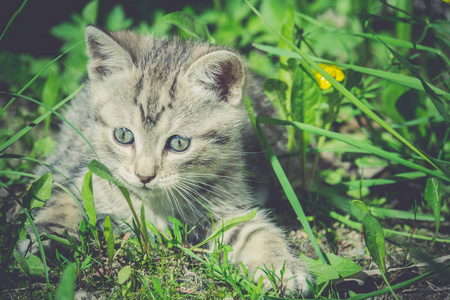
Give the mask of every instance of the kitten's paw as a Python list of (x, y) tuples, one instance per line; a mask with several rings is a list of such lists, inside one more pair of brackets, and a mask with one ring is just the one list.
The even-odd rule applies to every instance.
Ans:
[[(23, 240), (19, 240), (19, 242), (16, 248), (17, 251), (27, 258), (32, 254), (41, 257), (40, 252), (39, 245), (35, 239), (31, 237)], [(42, 242), (43, 248), (46, 255), (51, 254), (51, 252), (52, 248), (53, 248), (50, 240), (45, 240), (43, 241)], [(35, 235), (30, 235), (33, 236)]]
[(22, 256), (27, 257), (30, 255), (30, 251), (29, 251), (31, 243), (31, 240), (27, 239), (23, 240), (19, 240), (18, 244), (16, 247), (16, 249)]
[[(313, 284), (314, 280), (307, 270), (303, 263), (293, 259), (287, 261), (284, 265), (284, 271), (282, 275), (283, 266), (273, 267), (261, 268), (255, 272), (255, 282), (257, 282), (262, 275), (264, 285), (273, 289), (273, 285), (272, 281), (275, 280), (276, 288), (279, 291), (283, 291), (283, 293), (301, 295), (305, 296), (310, 294), (310, 290), (309, 285)], [(270, 275), (273, 280), (268, 279)]]

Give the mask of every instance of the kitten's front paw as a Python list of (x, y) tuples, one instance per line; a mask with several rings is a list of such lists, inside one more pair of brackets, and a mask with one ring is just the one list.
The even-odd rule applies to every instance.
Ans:
[[(23, 240), (19, 240), (19, 242), (16, 249), (20, 253), (25, 257), (27, 258), (32, 254), (38, 256), (40, 256), (40, 251), (39, 246), (35, 239), (31, 237)], [(48, 242), (49, 241), (43, 241), (42, 243), (44, 247), (44, 250), (51, 247), (50, 246)]]
[[(295, 259), (290, 259), (285, 262), (284, 266), (266, 266), (266, 268), (259, 268), (255, 273), (255, 282), (257, 282), (262, 275), (264, 284), (264, 285), (270, 288), (273, 288), (273, 281), (275, 280), (276, 289), (284, 291), (283, 293), (289, 294), (293, 293), (297, 295), (301, 295), (305, 296), (310, 294), (310, 290), (309, 285), (315, 282), (313, 278), (308, 272), (303, 263)], [(272, 282), (269, 278), (269, 275), (273, 279)]]
[(16, 249), (22, 256), (27, 257), (30, 255), (31, 251), (30, 251), (32, 243), (33, 242), (29, 239), (23, 239), (25, 240), (20, 239), (16, 248)]
[[(41, 256), (40, 253), (39, 245), (35, 238), (34, 234), (28, 234), (30, 235), (26, 238), (28, 239), (19, 240), (16, 250), (20, 253), (25, 257), (27, 258), (32, 254), (37, 256)], [(45, 240), (41, 241), (45, 254), (51, 256), (54, 251), (55, 245), (51, 244), (51, 240)]]

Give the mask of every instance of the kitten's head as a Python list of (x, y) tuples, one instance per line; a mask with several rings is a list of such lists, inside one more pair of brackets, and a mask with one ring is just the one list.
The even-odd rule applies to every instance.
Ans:
[(248, 118), (243, 99), (247, 76), (245, 62), (238, 54), (226, 48), (193, 42), (186, 42), (178, 40), (164, 40), (129, 32), (106, 32), (90, 25), (86, 30), (87, 47), (90, 60), (88, 67), (93, 129), (96, 148), (100, 158), (111, 170), (114, 176), (137, 194), (143, 196), (159, 191), (181, 194), (185, 200), (191, 200), (206, 190), (211, 190), (231, 178), (242, 179), (242, 159), (241, 138), (243, 126), (248, 125)]

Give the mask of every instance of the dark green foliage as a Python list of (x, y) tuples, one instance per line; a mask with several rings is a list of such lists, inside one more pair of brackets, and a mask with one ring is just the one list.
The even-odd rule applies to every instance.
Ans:
[[(19, 239), (25, 236), (24, 227), (33, 225), (32, 210), (50, 198), (52, 186), (62, 187), (53, 181), (50, 173), (38, 178), (29, 174), (34, 166), (55, 149), (53, 123), (62, 119), (58, 109), (78, 92), (86, 73), (87, 54), (83, 40), (86, 23), (94, 23), (111, 30), (132, 29), (144, 34), (175, 35), (231, 46), (248, 55), (249, 68), (267, 78), (262, 88), (278, 112), (278, 119), (252, 116), (257, 133), (283, 190), (280, 205), (296, 213), (290, 222), (299, 228), (298, 219), (311, 240), (317, 260), (305, 258), (317, 280), (311, 296), (322, 299), (356, 294), (351, 291), (344, 295), (331, 281), (354, 275), (362, 268), (348, 258), (329, 253), (344, 249), (337, 241), (323, 240), (330, 236), (336, 236), (331, 219), (356, 230), (364, 236), (368, 251), (383, 275), (389, 273), (385, 260), (389, 258), (389, 241), (404, 237), (405, 241), (401, 246), (405, 254), (401, 264), (414, 263), (422, 258), (413, 253), (417, 240), (424, 240), (431, 256), (440, 256), (443, 243), (449, 243), (449, 235), (440, 229), (442, 220), (449, 218), (448, 198), (450, 177), (449, 76), (449, 22), (424, 0), (425, 9), (413, 8), (410, 1), (400, 1), (395, 6), (385, 1), (343, 1), (215, 0), (200, 6), (185, 6), (183, 11), (167, 14), (169, 7), (154, 11), (153, 23), (132, 18), (120, 4), (105, 12), (101, 1), (90, 1), (81, 12), (74, 12), (69, 20), (51, 27), (50, 34), (62, 40), (61, 55), (55, 58), (35, 58), (32, 53), (20, 54), (0, 51), (0, 185), (5, 192), (0, 196), (0, 277), (9, 279), (2, 283), (7, 290), (29, 287), (37, 280), (46, 281), (46, 288), (26, 290), (20, 297), (67, 299), (72, 297), (75, 284), (90, 293), (107, 295), (117, 298), (133, 298), (145, 294), (154, 299), (219, 299), (227, 297), (246, 299), (288, 297), (275, 279), (289, 280), (265, 267), (273, 291), (264, 291), (262, 279), (255, 284), (243, 265), (241, 271), (228, 263), (231, 247), (219, 244), (222, 232), (254, 217), (254, 212), (242, 218), (229, 220), (198, 245), (186, 245), (192, 224), (184, 224), (172, 217), (173, 230), (161, 232), (147, 219), (144, 208), (133, 207), (128, 192), (98, 160), (91, 161), (82, 190), (86, 219), (79, 226), (79, 242), (70, 237), (45, 236), (71, 249), (49, 260), (33, 256), (25, 258), (13, 250)], [(115, 236), (109, 216), (104, 220), (103, 229), (97, 222), (93, 198), (92, 173), (120, 189), (134, 216), (133, 224), (127, 224), (134, 235)], [(272, 150), (261, 125), (286, 127), (287, 136), (286, 147), (280, 154)], [(375, 296), (423, 280), (436, 278), (437, 269), (379, 291), (358, 295), (354, 299)], [(199, 247), (214, 239), (218, 239), (218, 251), (205, 254)], [(21, 208), (20, 215), (10, 217), (9, 207), (16, 202)], [(25, 5), (25, 1), (3, 32), (1, 38)], [(438, 1), (442, 11), (449, 6), (445, 1)], [(333, 156), (331, 163), (325, 154)], [(28, 177), (36, 178), (31, 184)]]

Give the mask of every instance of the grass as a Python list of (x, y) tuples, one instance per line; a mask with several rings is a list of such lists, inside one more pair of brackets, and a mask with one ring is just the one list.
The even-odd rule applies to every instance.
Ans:
[[(189, 36), (236, 47), (248, 56), (249, 64), (254, 72), (270, 78), (264, 82), (264, 91), (279, 113), (278, 118), (253, 117), (251, 102), (247, 103), (253, 124), (282, 191), (276, 212), (296, 232), (301, 224), (312, 245), (306, 259), (317, 279), (311, 297), (321, 299), (347, 298), (360, 299), (390, 293), (394, 299), (408, 287), (430, 280), (446, 288), (450, 283), (438, 281), (449, 274), (449, 264), (430, 264), (434, 267), (409, 280), (394, 280), (388, 265), (401, 267), (418, 262), (429, 262), (448, 253), (448, 205), (450, 165), (448, 69), (449, 23), (431, 9), (414, 9), (402, 0), (396, 6), (382, 1), (341, 1), (337, 4), (324, 0), (309, 4), (302, 2), (215, 0), (207, 10), (186, 6), (183, 12), (155, 11), (153, 24), (128, 18), (122, 6), (115, 6), (104, 18), (106, 27), (116, 30), (132, 28), (138, 31)], [(41, 236), (56, 241), (73, 251), (58, 251), (55, 258), (23, 257), (14, 249), (26, 226), (33, 226), (32, 211), (48, 198), (53, 182), (48, 175), (38, 178), (32, 174), (33, 164), (41, 162), (52, 150), (51, 124), (54, 115), (67, 122), (57, 111), (79, 91), (86, 61), (85, 49), (81, 42), (85, 24), (96, 19), (103, 6), (94, 0), (70, 21), (52, 27), (51, 32), (64, 41), (62, 54), (53, 59), (37, 58), (2, 52), (0, 62), (10, 77), (0, 76), (0, 82), (9, 89), (0, 92), (0, 100), (4, 105), (0, 112), (0, 184), (10, 196), (3, 196), (0, 212), (0, 261), (3, 297), (65, 299), (72, 297), (75, 289), (113, 298), (137, 298), (144, 294), (151, 299), (269, 299), (290, 298), (277, 281), (289, 280), (265, 268), (271, 283), (271, 290), (253, 282), (253, 278), (228, 262), (229, 246), (220, 244), (221, 232), (250, 219), (252, 215), (229, 221), (199, 245), (188, 245), (187, 237), (195, 224), (186, 224), (172, 218), (173, 231), (160, 232), (145, 217), (145, 210), (131, 206), (128, 193), (97, 160), (92, 162), (81, 191), (87, 220), (79, 225), (79, 242), (69, 237)], [(119, 186), (135, 217), (129, 229), (135, 234), (116, 236), (107, 217), (102, 230), (97, 228), (91, 181), (92, 172)], [(378, 288), (355, 291), (337, 282), (368, 268), (379, 268)], [(272, 149), (266, 135), (268, 126), (286, 127), (288, 139), (286, 149)], [(8, 210), (13, 202), (20, 203), (22, 213), (14, 221), (8, 220)], [(366, 246), (364, 260), (345, 249), (357, 249), (363, 238)], [(217, 241), (217, 251), (210, 253), (199, 247), (210, 240)], [(359, 234), (359, 240), (338, 234), (343, 227)], [(2, 33), (1, 40), (25, 5), (25, 0)], [(341, 71), (345, 78), (339, 78), (331, 70)], [(34, 178), (35, 182), (24, 192), (30, 181), (26, 178)], [(401, 253), (401, 259), (393, 259), (396, 253)], [(16, 68), (26, 64), (31, 64), (30, 68)], [(13, 66), (7, 62), (12, 59), (17, 63)]]

